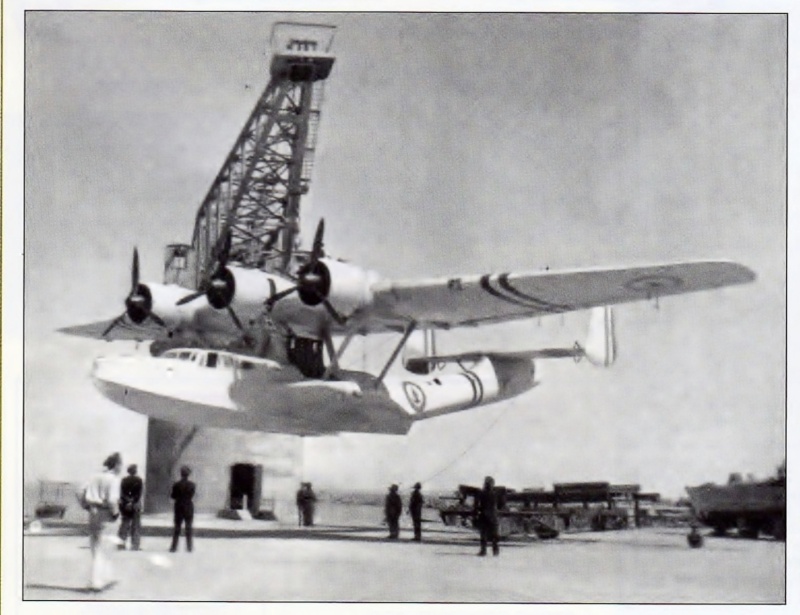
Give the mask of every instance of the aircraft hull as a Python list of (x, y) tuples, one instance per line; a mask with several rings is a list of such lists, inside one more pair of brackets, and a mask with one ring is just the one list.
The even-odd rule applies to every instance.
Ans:
[[(267, 361), (261, 362), (220, 352), (193, 349), (177, 351), (181, 355), (193, 355), (193, 359), (136, 356), (97, 358), (93, 372), (94, 382), (103, 395), (122, 406), (151, 417), (185, 425), (248, 430), (297, 435), (334, 435), (342, 432), (405, 435), (416, 421), (480, 406), (517, 394), (532, 387), (532, 368), (529, 360), (511, 361), (512, 367), (485, 357), (456, 367), (450, 374), (446, 366), (425, 376), (411, 374), (389, 377), (382, 381), (364, 372), (342, 371), (332, 380), (305, 379), (295, 368)], [(524, 378), (524, 386), (511, 386), (515, 374)], [(497, 373), (502, 375), (507, 390), (501, 389)], [(213, 368), (206, 359), (214, 354)], [(241, 366), (242, 361), (249, 363), (246, 369)]]
[(385, 390), (369, 388), (365, 390), (354, 380), (329, 381), (293, 380), (281, 370), (252, 370), (248, 371), (185, 369), (183, 375), (175, 372), (184, 366), (160, 359), (120, 358), (97, 359), (93, 374), (96, 387), (107, 398), (124, 407), (148, 416), (181, 424), (298, 435), (329, 435), (345, 432), (401, 435), (408, 433), (414, 418), (389, 399)]

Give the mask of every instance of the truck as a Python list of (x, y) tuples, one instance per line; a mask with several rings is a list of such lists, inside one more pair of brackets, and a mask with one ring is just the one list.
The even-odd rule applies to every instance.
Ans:
[(707, 483), (693, 487), (686, 487), (695, 517), (703, 524), (713, 528), (715, 536), (725, 536), (729, 530), (735, 529), (738, 536), (753, 539), (763, 535), (772, 536), (775, 540), (786, 541), (786, 482), (785, 464), (778, 471), (777, 476), (764, 480), (743, 480), (739, 474), (731, 474), (726, 485)]

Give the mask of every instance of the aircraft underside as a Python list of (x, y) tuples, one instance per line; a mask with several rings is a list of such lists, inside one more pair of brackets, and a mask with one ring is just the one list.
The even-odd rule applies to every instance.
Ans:
[(332, 388), (273, 386), (266, 395), (262, 387), (240, 382), (232, 387), (231, 396), (237, 406), (241, 404), (249, 409), (237, 409), (233, 406), (212, 405), (196, 400), (182, 399), (108, 381), (98, 381), (97, 386), (104, 395), (118, 404), (147, 416), (182, 424), (308, 436), (330, 435), (345, 432), (402, 435), (408, 433), (414, 419), (387, 398), (386, 394), (379, 391), (366, 391), (358, 397)]

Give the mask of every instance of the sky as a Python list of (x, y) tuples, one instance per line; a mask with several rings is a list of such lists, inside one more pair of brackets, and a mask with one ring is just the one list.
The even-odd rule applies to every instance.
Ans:
[[(749, 266), (758, 276), (750, 285), (616, 307), (618, 361), (606, 370), (568, 361), (537, 364), (537, 388), (513, 400), (420, 423), (405, 437), (351, 435), (305, 439), (304, 475), (319, 487), (373, 489), (397, 482), (444, 490), (494, 474), (498, 483), (519, 488), (586, 480), (641, 484), (643, 489), (678, 498), (686, 485), (725, 481), (731, 471), (768, 477), (786, 456), (786, 18), (758, 15), (305, 13), (301, 21), (335, 25), (334, 64), (326, 89), (311, 191), (300, 206), (304, 237), (309, 241), (320, 216), (326, 219), (326, 251), (397, 279), (476, 273), (647, 264), (692, 259), (728, 259)], [(104, 400), (88, 378), (93, 359), (100, 354), (137, 351), (133, 344), (74, 339), (55, 332), (57, 328), (110, 318), (123, 311), (133, 247), (139, 246), (143, 280), (160, 281), (164, 245), (190, 241), (195, 212), (268, 79), (269, 28), (292, 15), (269, 13), (65, 13), (28, 13), (25, 32), (24, 271), (24, 479), (80, 480), (114, 449), (133, 462), (145, 458), (146, 418)], [(522, 350), (571, 343), (584, 335), (588, 315), (577, 313), (439, 335), (438, 350)], [(393, 341), (382, 337), (350, 347), (349, 365), (381, 368)]]

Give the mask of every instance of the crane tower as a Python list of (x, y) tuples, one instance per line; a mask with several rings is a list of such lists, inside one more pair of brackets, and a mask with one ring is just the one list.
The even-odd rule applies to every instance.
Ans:
[[(227, 262), (273, 272), (290, 273), (296, 268), (298, 259), (300, 199), (309, 190), (324, 84), (335, 61), (330, 52), (335, 26), (277, 22), (272, 28), (270, 79), (197, 211), (191, 244), (173, 244), (166, 247), (164, 281), (193, 289), (217, 266), (215, 250), (223, 233), (230, 232), (231, 243)], [(222, 509), (224, 515), (258, 514), (264, 494), (283, 494), (277, 501), (292, 503), (291, 496), (299, 478), (298, 443), (291, 438), (229, 430), (189, 427), (151, 419), (148, 426), (147, 471), (148, 497), (146, 502), (147, 512), (166, 511), (170, 508), (169, 487), (179, 466), (188, 462), (205, 488), (196, 503), (200, 510)]]
[(274, 24), (270, 42), (272, 53), (269, 81), (198, 209), (191, 244), (174, 244), (167, 247), (165, 262), (165, 283), (175, 283), (194, 288), (215, 266), (214, 249), (226, 228), (232, 237), (228, 261), (244, 267), (258, 268), (266, 271), (288, 273), (295, 269), (298, 260), (300, 199), (309, 190), (325, 80), (331, 71), (335, 58), (330, 52), (336, 26), (282, 22)]

